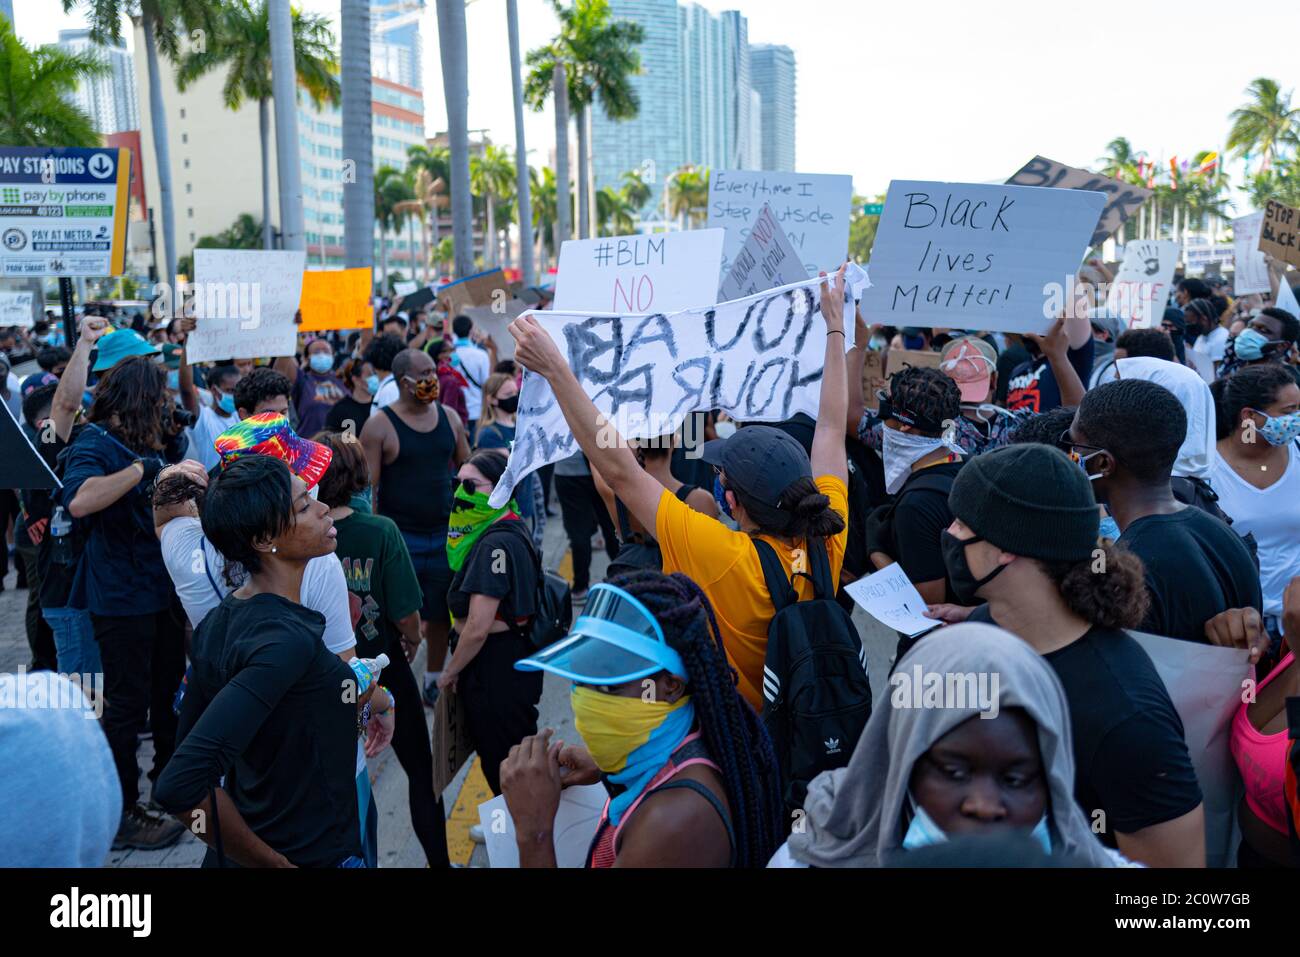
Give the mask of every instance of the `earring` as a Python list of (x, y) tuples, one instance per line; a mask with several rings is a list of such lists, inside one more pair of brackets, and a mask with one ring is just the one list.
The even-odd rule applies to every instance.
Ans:
[(271, 551), (273, 554), (277, 552), (277, 548), (276, 546), (272, 546)]

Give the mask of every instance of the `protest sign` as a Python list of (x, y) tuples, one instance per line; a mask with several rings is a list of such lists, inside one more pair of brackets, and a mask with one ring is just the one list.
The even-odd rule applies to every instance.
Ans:
[(1229, 744), (1231, 728), (1247, 679), (1253, 674), (1245, 650), (1201, 644), (1137, 632), (1130, 632), (1152, 661), (1183, 724), (1184, 736), (1203, 796), (1206, 836), (1207, 867), (1233, 867), (1238, 843), (1236, 814), (1243, 787)]
[[(552, 830), (552, 836), (557, 868), (582, 868), (585, 864), (588, 851), (610, 792), (602, 784), (566, 787), (561, 792)], [(515, 828), (504, 797), (500, 795), (478, 806), (479, 821), (483, 831), (490, 867), (494, 869), (511, 869), (519, 867), (519, 854)]]
[(1266, 293), (1272, 290), (1265, 256), (1259, 249), (1264, 213), (1256, 212), (1232, 221), (1234, 240), (1234, 295), (1238, 296), (1256, 293)]
[(48, 467), (19, 425), (5, 402), (0, 402), (0, 447), (6, 451), (0, 458), (0, 489), (45, 489), (62, 488), (61, 483)]
[[(527, 313), (553, 338), (581, 386), (617, 435), (603, 435), (601, 441), (653, 437), (674, 432), (690, 412), (719, 409), (744, 422), (784, 421), (799, 411), (816, 418), (827, 337), (820, 311), (820, 280), (812, 279), (755, 296), (674, 313), (631, 317), (543, 311)], [(519, 481), (536, 469), (579, 450), (548, 382), (530, 371), (522, 379), (516, 433), (508, 464), (490, 499), (494, 508), (504, 504)], [(869, 282), (862, 268), (850, 264), (846, 273), (845, 348), (852, 347), (854, 301)]]
[(490, 335), (496, 343), (498, 359), (513, 359), (515, 343), (508, 331), (509, 324), (532, 307), (520, 299), (510, 299), (501, 306), (467, 306), (460, 313), (469, 317), (473, 322), (475, 327)]
[[(871, 285), (864, 296), (864, 313), (882, 325), (980, 329), (1022, 333), (1044, 333), (1064, 308), (1067, 290), (1106, 198), (1100, 192), (979, 184), (955, 184), (895, 180), (890, 185), (871, 257)], [(1048, 290), (1060, 290), (1055, 298)]]
[(1285, 273), (1281, 278), (1275, 300), (1276, 306), (1287, 311), (1293, 316), (1300, 318), (1300, 306), (1293, 288), (1290, 283), (1290, 278)]
[(562, 245), (559, 260), (554, 308), (558, 311), (633, 314), (666, 313), (717, 302), (717, 281), (724, 229), (702, 230), (567, 241)]
[(396, 295), (405, 296), (412, 294), (419, 288), (415, 281), (398, 281), (393, 283), (393, 289)]
[(771, 205), (774, 215), (797, 252), (808, 275), (816, 276), (819, 270), (833, 271), (846, 259), (851, 210), (852, 176), (729, 170), (713, 170), (710, 176), (707, 226), (726, 228), (727, 234), (723, 249), (722, 269), (724, 276), (738, 255), (765, 203)]
[(884, 373), (885, 357), (883, 352), (876, 350), (868, 350), (864, 356), (863, 377), (863, 391), (865, 407), (872, 412), (877, 411), (879, 406), (878, 393), (887, 387), (888, 381)]
[(884, 568), (845, 586), (845, 590), (855, 602), (883, 625), (912, 637), (939, 627), (943, 622), (923, 616), (927, 604), (899, 565), (893, 562)]
[(0, 327), (6, 326), (29, 327), (33, 325), (33, 317), (32, 310), (33, 292), (0, 292)]
[[(483, 306), (505, 301), (512, 298), (511, 286), (500, 268), (496, 268), (438, 287), (435, 294), (441, 309), (453, 317), (467, 306)], [(405, 298), (402, 303), (403, 308), (413, 307)]]
[(1269, 200), (1264, 211), (1258, 249), (1276, 259), (1300, 267), (1300, 210), (1283, 204), (1273, 200)]
[(374, 321), (370, 300), (371, 269), (363, 267), (333, 271), (308, 271), (304, 273), (300, 307), (302, 322), (299, 328), (301, 332), (340, 330), (369, 329)]
[(1082, 169), (1068, 166), (1037, 155), (1007, 181), (1008, 185), (1047, 187), (1100, 192), (1106, 194), (1106, 202), (1087, 245), (1098, 246), (1108, 237), (1115, 233), (1125, 221), (1136, 214), (1138, 210), (1152, 195), (1152, 190), (1126, 183)]
[(195, 249), (194, 254), (195, 275), (194, 300), (196, 327), (188, 336), (186, 344), (187, 361), (196, 362), (295, 355), (298, 328), (294, 320), (301, 298), (305, 258), (305, 251)]
[(1107, 308), (1110, 314), (1123, 319), (1130, 328), (1149, 328), (1160, 323), (1171, 290), (1173, 278), (1181, 249), (1178, 243), (1170, 240), (1137, 240), (1126, 244), (1124, 258), (1109, 290)]
[(764, 203), (758, 216), (750, 229), (749, 234), (720, 287), (719, 296), (723, 301), (741, 298), (808, 278), (808, 274), (768, 203)]

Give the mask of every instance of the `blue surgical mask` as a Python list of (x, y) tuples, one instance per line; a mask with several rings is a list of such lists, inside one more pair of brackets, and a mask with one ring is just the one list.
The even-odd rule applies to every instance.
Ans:
[[(902, 843), (903, 849), (910, 850), (948, 842), (948, 836), (933, 820), (920, 805), (913, 805), (913, 815)], [(1030, 834), (1046, 855), (1052, 853), (1050, 833), (1047, 814), (1045, 812)]]
[(380, 386), (380, 380), (377, 374), (371, 374), (366, 380), (366, 389), (372, 396), (378, 393)]
[(232, 395), (226, 394), (222, 394), (216, 401), (216, 407), (227, 416), (235, 414), (235, 403)]
[(1246, 328), (1233, 341), (1235, 357), (1244, 361), (1255, 361), (1263, 358), (1263, 348), (1269, 344), (1269, 340), (1262, 334), (1252, 328)]
[(720, 511), (723, 514), (728, 518), (733, 518), (731, 510), (726, 498), (725, 492), (726, 490), (722, 483), (720, 476), (715, 475), (713, 487), (713, 495)]
[(1270, 416), (1257, 410), (1251, 410), (1265, 419), (1265, 423), (1256, 430), (1272, 446), (1283, 446), (1300, 437), (1300, 411), (1294, 412), (1280, 416)]
[(319, 374), (325, 374), (330, 372), (333, 367), (333, 356), (327, 353), (322, 353), (318, 352), (313, 354), (309, 358), (309, 364), (312, 370)]
[(1110, 516), (1106, 516), (1100, 520), (1099, 537), (1116, 541), (1120, 538), (1121, 532), (1115, 519)]
[(167, 373), (167, 389), (175, 391), (179, 391), (179, 374), (178, 370), (169, 370)]

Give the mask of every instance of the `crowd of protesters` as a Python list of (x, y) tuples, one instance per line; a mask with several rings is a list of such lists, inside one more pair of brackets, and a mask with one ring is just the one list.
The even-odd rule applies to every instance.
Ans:
[[(430, 867), (451, 864), (426, 710), (455, 698), (490, 791), (506, 798), (524, 867), (557, 866), (553, 829), (565, 787), (603, 783), (609, 795), (586, 856), (586, 866), (824, 867), (997, 862), (1083, 866), (1205, 866), (1212, 790), (1171, 692), (1135, 632), (1233, 649), (1254, 679), (1228, 729), (1240, 796), (1232, 857), (1241, 868), (1300, 864), (1288, 698), (1300, 695), (1291, 637), (1300, 633), (1300, 319), (1275, 306), (1234, 303), (1221, 286), (1186, 277), (1151, 328), (1132, 329), (1101, 306), (1071, 309), (1040, 335), (879, 326), (844, 298), (843, 274), (823, 278), (819, 311), (827, 342), (817, 418), (745, 424), (705, 413), (703, 449), (682, 448), (686, 433), (612, 444), (561, 348), (527, 315), (498, 343), (466, 316), (387, 303), (370, 331), (300, 335), (297, 356), (189, 363), (185, 347), (195, 321), (85, 310), (69, 343), (52, 315), (29, 330), (0, 330), (0, 399), (61, 487), (0, 492), (1, 572), (16, 564), (33, 672), (101, 676), (99, 732), (0, 707), (0, 764), (9, 779), (40, 761), (100, 799), (54, 799), (40, 814), (84, 833), (86, 847), (21, 813), (0, 824), (8, 864), (101, 864), (104, 850), (167, 848), (188, 828), (209, 846), (205, 866), (376, 867), (378, 815), (365, 761), (391, 746), (407, 776), (410, 823)], [(917, 588), (936, 629), (895, 638), (892, 674), (997, 674), (991, 700), (913, 709), (871, 699), (865, 653), (845, 585), (896, 563)], [(580, 451), (516, 483), (499, 509), (488, 502), (508, 473), (524, 372), (546, 378)], [(578, 744), (538, 726), (544, 671), (568, 683)], [(776, 714), (795, 684), (832, 702), (844, 735), (826, 737), (808, 711)], [(565, 589), (541, 554), (547, 519), (559, 516), (573, 564)], [(775, 662), (773, 646), (801, 643), (823, 657), (815, 678)], [(888, 357), (887, 384), (873, 395), (863, 371), (872, 352)], [(610, 556), (606, 580), (592, 582), (594, 550)], [(153, 747), (145, 785), (138, 748), (146, 733)]]

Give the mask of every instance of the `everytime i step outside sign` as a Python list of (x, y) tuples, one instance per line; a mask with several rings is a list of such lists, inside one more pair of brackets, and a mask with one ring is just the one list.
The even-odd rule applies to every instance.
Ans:
[(97, 277), (120, 275), (125, 268), (130, 151), (126, 149), (98, 149), (27, 147), (0, 147), (0, 272), (6, 277), (84, 276)]
[(560, 311), (586, 311), (625, 314), (666, 313), (717, 302), (717, 279), (724, 234), (722, 229), (697, 230), (567, 241), (561, 246), (553, 310)]
[(871, 285), (863, 296), (864, 314), (882, 325), (974, 329), (1022, 333), (1043, 333), (1066, 306), (1067, 293), (1107, 198), (1101, 192), (999, 185), (894, 181), (889, 186), (870, 261)]
[(776, 219), (799, 255), (807, 275), (815, 276), (822, 270), (830, 273), (846, 260), (852, 197), (852, 176), (731, 170), (713, 170), (710, 176), (707, 226), (726, 228), (722, 267), (724, 276), (740, 252), (765, 203), (771, 206)]

